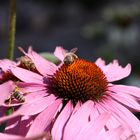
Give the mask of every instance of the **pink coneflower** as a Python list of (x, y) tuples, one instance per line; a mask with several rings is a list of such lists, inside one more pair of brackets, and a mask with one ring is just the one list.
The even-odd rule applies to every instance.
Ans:
[[(140, 124), (139, 120), (132, 114), (130, 110), (140, 111), (140, 106), (138, 102), (140, 98), (140, 89), (136, 87), (121, 85), (117, 85), (110, 83), (122, 79), (126, 77), (130, 74), (131, 70), (131, 65), (129, 64), (124, 68), (120, 66), (116, 60), (109, 64), (105, 66), (105, 62), (100, 58), (94, 63), (79, 58), (74, 60), (74, 62), (69, 65), (63, 64), (63, 61), (65, 56), (65, 51), (62, 47), (57, 47), (54, 54), (62, 61), (62, 63), (58, 66), (44, 59), (36, 53), (30, 49), (30, 53), (26, 53), (22, 50), (25, 55), (32, 60), (38, 72), (37, 73), (17, 67), (11, 67), (10, 69), (13, 75), (14, 75), (19, 79), (27, 84), (30, 83), (39, 84), (42, 89), (43, 96), (37, 100), (37, 99), (32, 98), (32, 102), (25, 101), (25, 103), (12, 115), (8, 117), (0, 118), (0, 121), (4, 121), (11, 117), (19, 115), (33, 115), (39, 113), (40, 117), (39, 118), (40, 122), (38, 122), (42, 124), (42, 129), (37, 130), (36, 133), (40, 133), (46, 130), (53, 121), (57, 122), (57, 116), (63, 114), (64, 110), (64, 107), (69, 106), (76, 108), (78, 102), (80, 106), (89, 101), (93, 103), (91, 113), (96, 118), (100, 114), (106, 112), (111, 112), (111, 116), (110, 119), (104, 127), (104, 131), (111, 130), (120, 126), (120, 125), (124, 125), (128, 128), (135, 132), (139, 132)], [(65, 114), (60, 117), (66, 120), (61, 122), (61, 130), (66, 129), (70, 124), (71, 116), (74, 112), (73, 108), (68, 110), (68, 115)], [(81, 115), (85, 114), (88, 108), (83, 108)], [(60, 135), (62, 140), (64, 133), (62, 130)], [(43, 118), (47, 118), (47, 121), (43, 122)], [(33, 90), (32, 84), (28, 84)], [(127, 133), (125, 131), (124, 135)], [(40, 93), (41, 91), (37, 92)]]

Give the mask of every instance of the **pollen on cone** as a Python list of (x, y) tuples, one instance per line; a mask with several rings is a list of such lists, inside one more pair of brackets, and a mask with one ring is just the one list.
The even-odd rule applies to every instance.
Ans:
[(107, 80), (101, 69), (94, 63), (81, 59), (76, 59), (71, 65), (67, 65), (63, 64), (53, 76), (50, 80), (50, 84), (51, 90), (53, 90), (56, 96), (65, 100), (71, 100), (74, 102), (75, 102), (79, 101), (84, 102), (88, 100), (92, 100), (97, 101), (101, 99), (101, 98), (104, 94), (107, 88)]

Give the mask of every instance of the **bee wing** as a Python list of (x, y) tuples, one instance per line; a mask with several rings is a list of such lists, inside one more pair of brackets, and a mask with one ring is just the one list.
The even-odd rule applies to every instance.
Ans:
[(70, 51), (66, 50), (63, 52), (64, 57), (65, 55), (66, 57), (66, 54)]
[(74, 53), (79, 49), (77, 48), (74, 48), (72, 49), (70, 51), (66, 50), (65, 49), (64, 56), (66, 56), (66, 54), (70, 53)]
[(76, 52), (78, 49), (79, 48), (74, 48), (69, 51), (72, 53), (76, 53)]

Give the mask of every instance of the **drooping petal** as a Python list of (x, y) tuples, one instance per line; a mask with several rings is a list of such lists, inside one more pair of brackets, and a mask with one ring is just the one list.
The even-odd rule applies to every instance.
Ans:
[(123, 96), (127, 95), (127, 94), (139, 99), (140, 97), (140, 88), (132, 86), (120, 85), (113, 85), (109, 87), (109, 90), (115, 92), (115, 93), (119, 93), (123, 95)]
[(81, 106), (83, 104), (81, 102), (77, 102), (77, 103), (73, 110), (72, 114), (75, 114)]
[(11, 81), (7, 81), (9, 82), (6, 82), (0, 85), (0, 105), (4, 104), (5, 100), (9, 98), (14, 87), (13, 86), (13, 82)]
[[(120, 138), (122, 137), (121, 136), (123, 132), (125, 129), (123, 126), (120, 126), (116, 128), (106, 132), (97, 136), (97, 138), (95, 135), (96, 139), (97, 140), (105, 140), (103, 139), (108, 140), (121, 140), (119, 139), (124, 140)], [(89, 140), (90, 140), (90, 139), (89, 138)], [(92, 139), (91, 138), (91, 140), (92, 140)]]
[(113, 100), (106, 100), (106, 102), (105, 102), (101, 105), (105, 107), (103, 108), (107, 108), (105, 109), (113, 113), (113, 116), (117, 119), (119, 123), (125, 125), (128, 129), (130, 128), (135, 132), (139, 131), (140, 125), (140, 121), (135, 117), (136, 116), (132, 114), (127, 108)]
[(63, 47), (58, 47), (60, 46), (56, 47), (55, 52), (54, 50), (54, 55), (62, 61), (63, 61), (66, 51), (66, 50), (63, 49)]
[(29, 83), (34, 83), (43, 84), (43, 77), (42, 76), (38, 74), (27, 70), (19, 67), (11, 67), (10, 69), (13, 74), (22, 81)]
[(41, 112), (50, 105), (54, 102), (55, 102), (55, 98), (56, 99), (53, 95), (50, 95), (50, 96), (38, 99), (39, 100), (35, 100), (32, 102), (30, 102), (26, 104), (24, 104), (16, 111), (12, 114), (8, 116), (4, 116), (0, 118), (0, 122), (3, 122), (11, 119), (18, 116), (25, 115), (33, 115), (37, 114)]
[(46, 90), (46, 84), (45, 86), (41, 84), (32, 83), (18, 82), (16, 83), (18, 87), (22, 88), (24, 92), (31, 93), (35, 92), (40, 91)]
[(21, 114), (19, 114), (16, 112), (14, 112), (14, 113), (8, 116), (6, 116), (0, 117), (0, 123), (4, 122), (11, 119), (16, 117), (20, 115)]
[(36, 91), (32, 93), (27, 94), (29, 93), (26, 94), (28, 95), (25, 95), (25, 102), (23, 103), (29, 103), (37, 101), (37, 100), (46, 96), (49, 96), (46, 91)]
[(12, 134), (18, 135), (18, 127), (17, 127), (19, 122), (21, 118), (21, 116), (18, 116), (14, 118), (9, 120), (6, 122), (6, 126), (4, 132), (5, 133), (9, 134), (7, 133)]
[[(106, 127), (109, 131), (108, 133), (113, 130), (119, 128), (121, 125), (124, 128), (123, 133), (119, 136), (122, 137), (117, 139), (125, 140), (131, 135), (137, 132), (138, 132), (136, 127), (136, 129), (133, 129), (133, 123), (131, 126), (131, 123), (129, 121), (129, 117), (124, 118), (126, 117), (124, 117), (126, 114), (124, 114), (124, 115), (123, 118), (120, 112), (116, 110), (117, 106), (109, 103), (107, 101), (107, 105), (105, 101), (105, 104), (103, 103), (98, 104), (99, 108), (98, 106), (98, 111), (101, 113), (110, 111), (111, 112), (111, 116), (107, 123), (106, 122)], [(134, 115), (134, 118), (136, 118), (135, 122), (133, 119), (133, 122), (137, 123), (138, 122), (137, 119)], [(130, 111), (128, 112), (133, 115)], [(112, 110), (110, 109), (111, 107), (112, 109)], [(124, 108), (125, 110), (125, 107)], [(122, 112), (123, 114), (123, 111)], [(138, 124), (139, 126), (139, 123)]]
[[(92, 111), (94, 104), (92, 101), (88, 101), (82, 105), (74, 114), (72, 114), (68, 122), (65, 127), (64, 134), (63, 138), (66, 139), (71, 139), (75, 138), (80, 131), (84, 124), (85, 126), (88, 122), (89, 124), (90, 116), (90, 115), (93, 110)], [(79, 116), (81, 116), (80, 120), (79, 117)]]
[(100, 59), (98, 59), (95, 63), (100, 67), (106, 76), (108, 81), (111, 82), (116, 81), (122, 79), (126, 77), (130, 74), (131, 70), (131, 66), (132, 65), (128, 64), (123, 68), (121, 65), (120, 67), (117, 60), (115, 60), (111, 63), (107, 64), (109, 65), (104, 65), (104, 61)]
[(30, 102), (26, 104), (24, 104), (17, 110), (18, 114), (23, 115), (33, 115), (37, 114), (41, 112), (50, 105), (55, 102), (56, 98), (52, 95), (48, 96), (43, 98), (41, 98), (37, 100), (32, 101), (34, 102)]
[(13, 135), (0, 133), (0, 139), (3, 140), (24, 140), (24, 137), (16, 135)]
[(138, 132), (136, 132), (132, 135), (135, 137), (139, 140), (140, 138), (140, 131)]
[[(94, 120), (91, 121), (86, 125), (82, 127), (81, 126), (81, 131), (77, 134), (76, 139), (78, 140), (82, 139), (83, 140), (88, 140), (92, 139), (91, 140), (97, 136), (100, 135), (101, 130), (105, 128), (104, 127), (106, 123), (109, 119), (111, 115), (111, 114), (106, 112), (106, 113), (101, 114), (101, 115)], [(81, 116), (79, 116), (79, 119), (81, 119)]]
[(27, 138), (20, 136), (16, 135), (6, 134), (0, 133), (0, 139), (3, 140), (50, 140), (51, 138), (51, 136), (47, 133), (43, 133), (39, 135), (35, 135)]
[(0, 106), (0, 118), (4, 116), (7, 109), (6, 107), (2, 106)]
[(135, 97), (130, 96), (132, 95), (126, 94), (124, 97), (124, 94), (120, 94), (123, 92), (119, 92), (115, 93), (112, 93), (109, 95), (120, 103), (125, 105), (126, 106), (138, 111), (140, 111), (140, 104), (133, 98)]
[(2, 59), (4, 60), (0, 60), (0, 69), (1, 67), (4, 72), (8, 71), (10, 66), (16, 66), (16, 63), (15, 62), (8, 59)]
[(58, 117), (55, 122), (52, 129), (52, 139), (54, 140), (58, 140), (62, 139), (63, 133), (63, 132), (65, 125), (67, 122), (72, 112), (73, 108), (71, 101), (70, 103), (69, 101)]
[[(110, 129), (108, 130), (112, 129), (110, 130), (117, 128), (118, 127), (124, 125), (122, 126), (126, 126), (127, 129), (127, 127), (131, 129), (129, 126), (129, 124), (128, 126), (124, 119), (122, 119), (118, 114), (117, 116), (116, 111), (113, 111), (109, 109), (106, 105), (106, 102), (109, 102), (107, 101), (102, 101), (102, 103), (98, 103), (100, 104), (96, 105), (97, 109), (100, 114), (103, 113), (107, 112), (111, 112), (111, 114), (110, 118), (107, 123), (106, 125), (107, 129)], [(112, 106), (110, 103), (109, 106)]]
[(45, 131), (49, 126), (53, 120), (53, 118), (56, 113), (59, 106), (61, 102), (61, 100), (57, 100), (47, 108), (41, 113), (37, 116), (30, 128), (27, 134), (27, 137), (34, 135), (37, 135)]
[(26, 135), (33, 120), (33, 117), (31, 116), (22, 116), (24, 117), (19, 116), (17, 117), (7, 121), (6, 130), (5, 128), (5, 133), (17, 135), (25, 136)]
[(3, 106), (8, 107), (12, 107), (26, 104), (28, 103), (29, 104), (37, 101), (38, 103), (38, 100), (46, 96), (48, 96), (50, 95), (45, 92), (47, 91), (35, 91), (37, 92), (30, 93), (26, 93), (24, 94), (28, 94), (24, 96), (25, 101), (23, 102), (13, 102), (9, 104), (3, 104)]

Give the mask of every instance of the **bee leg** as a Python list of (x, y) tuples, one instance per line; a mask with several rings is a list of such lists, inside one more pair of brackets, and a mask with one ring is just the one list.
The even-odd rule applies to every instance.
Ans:
[(9, 107), (12, 102), (12, 98), (11, 96), (8, 100), (8, 106), (9, 104)]

